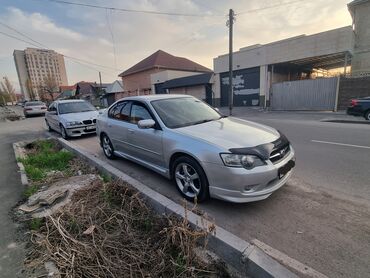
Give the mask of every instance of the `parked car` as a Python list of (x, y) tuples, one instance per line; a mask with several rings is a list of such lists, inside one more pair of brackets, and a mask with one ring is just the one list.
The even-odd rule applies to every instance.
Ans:
[(347, 109), (347, 114), (357, 116), (363, 116), (365, 119), (370, 121), (370, 96), (368, 97), (356, 99), (352, 99), (351, 102), (350, 106)]
[(111, 159), (118, 157), (125, 158), (145, 166), (173, 180), (178, 190), (186, 199), (203, 201), (210, 197), (238, 203), (255, 201), (265, 199), (286, 183), (292, 173), (292, 169), (295, 165), (295, 156), (293, 148), (285, 136), (273, 128), (252, 122), (232, 117), (225, 117), (207, 104), (191, 96), (179, 95), (153, 95), (147, 96), (127, 97), (116, 102), (97, 118), (97, 134), (105, 156)]
[(54, 130), (61, 133), (61, 134), (64, 139), (68, 139), (70, 137), (76, 137), (87, 134), (92, 134), (96, 133), (96, 119), (99, 113), (93, 105), (86, 101), (82, 100), (58, 100), (51, 103), (45, 116), (46, 125), (47, 125), (50, 131)]
[(24, 115), (26, 118), (30, 116), (39, 115), (44, 115), (47, 110), (46, 104), (40, 101), (29, 101), (24, 104), (23, 111)]

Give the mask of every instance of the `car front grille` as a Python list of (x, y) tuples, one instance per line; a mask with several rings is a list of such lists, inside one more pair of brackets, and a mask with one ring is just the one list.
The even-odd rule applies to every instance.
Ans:
[(288, 155), (290, 151), (290, 148), (289, 143), (288, 143), (273, 150), (270, 155), (270, 161), (275, 164), (277, 163)]
[(87, 120), (81, 121), (84, 123), (82, 124), (89, 125), (93, 123), (96, 123), (96, 119), (92, 119), (94, 120)]

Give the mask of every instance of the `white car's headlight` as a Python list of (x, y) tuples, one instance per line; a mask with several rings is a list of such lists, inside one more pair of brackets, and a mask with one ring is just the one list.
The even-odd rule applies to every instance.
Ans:
[(266, 165), (266, 163), (258, 157), (253, 155), (248, 155), (230, 154), (224, 153), (219, 155), (221, 156), (221, 157), (225, 166), (232, 167), (242, 167), (248, 169), (253, 169), (254, 167)]
[(79, 121), (70, 121), (72, 122), (67, 122), (66, 125), (70, 127), (73, 126), (77, 126), (83, 124)]

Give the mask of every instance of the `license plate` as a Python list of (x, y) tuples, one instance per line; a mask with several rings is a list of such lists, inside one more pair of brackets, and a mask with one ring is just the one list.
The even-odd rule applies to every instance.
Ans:
[(95, 126), (88, 126), (84, 129), (89, 130), (94, 130), (95, 128)]
[(278, 169), (278, 173), (279, 179), (283, 178), (295, 165), (295, 162), (292, 160), (291, 159), (288, 163)]

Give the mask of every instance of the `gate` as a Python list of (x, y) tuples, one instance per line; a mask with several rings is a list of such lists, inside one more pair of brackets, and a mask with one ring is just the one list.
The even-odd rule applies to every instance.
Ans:
[(273, 110), (334, 110), (335, 106), (336, 93), (338, 80), (337, 76), (332, 78), (325, 78), (310, 80), (289, 81), (289, 82), (276, 83), (272, 85), (271, 105)]

